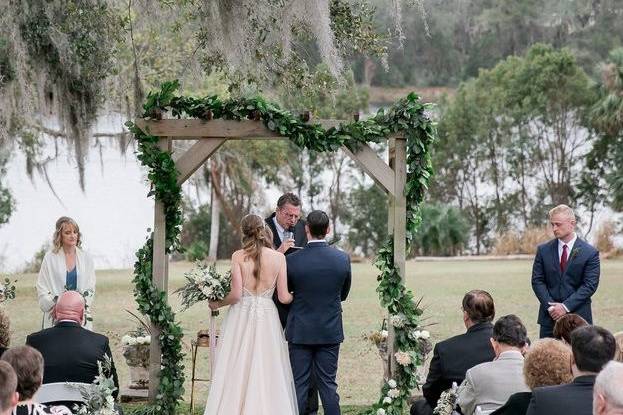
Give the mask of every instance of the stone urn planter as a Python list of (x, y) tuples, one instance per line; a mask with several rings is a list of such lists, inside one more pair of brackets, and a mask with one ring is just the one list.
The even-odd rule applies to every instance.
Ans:
[(148, 389), (149, 385), (149, 356), (151, 336), (147, 335), (139, 335), (143, 333), (134, 332), (127, 335), (123, 336), (122, 341), (123, 346), (122, 351), (129, 369), (130, 377), (129, 389)]

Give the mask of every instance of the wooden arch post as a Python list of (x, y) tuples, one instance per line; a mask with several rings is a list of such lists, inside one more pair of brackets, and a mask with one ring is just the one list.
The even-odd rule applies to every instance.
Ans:
[[(177, 182), (181, 185), (228, 140), (263, 140), (288, 139), (264, 127), (262, 122), (250, 120), (237, 121), (220, 119), (208, 121), (196, 119), (178, 119), (150, 120), (138, 119), (135, 124), (148, 134), (160, 137), (159, 146), (162, 150), (172, 151), (172, 140), (197, 140), (191, 147), (178, 157), (174, 157), (179, 174)], [(390, 137), (389, 142), (389, 163), (384, 162), (370, 146), (362, 143), (354, 153), (345, 147), (341, 148), (361, 168), (388, 194), (389, 202), (388, 229), (394, 238), (394, 263), (399, 270), (404, 283), (405, 275), (406, 198), (404, 192), (406, 181), (406, 143), (403, 137)], [(156, 288), (166, 293), (168, 289), (168, 261), (165, 236), (166, 222), (163, 203), (156, 199), (155, 206), (152, 275), (152, 280)], [(153, 403), (157, 394), (160, 376), (161, 358), (160, 331), (155, 323), (151, 321), (152, 339), (150, 347), (149, 398)], [(394, 333), (390, 325), (389, 331), (390, 374), (394, 375)], [(327, 129), (339, 125), (339, 120), (318, 120), (314, 122)]]

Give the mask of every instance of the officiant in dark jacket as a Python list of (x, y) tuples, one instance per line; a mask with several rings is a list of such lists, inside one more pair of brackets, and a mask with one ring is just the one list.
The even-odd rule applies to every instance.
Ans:
[(350, 260), (347, 254), (335, 248), (329, 246), (324, 238), (329, 230), (329, 219), (325, 212), (313, 211), (307, 216), (306, 229), (309, 241), (306, 248), (287, 257), (288, 288), (293, 291), (294, 297), (288, 317), (285, 333), (288, 344), (300, 414), (305, 413), (311, 376), (315, 373), (317, 385), (325, 415), (340, 415), (336, 378), (340, 345), (344, 339), (341, 302), (347, 298), (351, 284), (351, 271)]
[[(271, 229), (273, 236), (273, 246), (280, 252), (287, 256), (299, 250), (298, 248), (304, 247), (307, 243), (307, 237), (305, 229), (305, 222), (301, 217), (301, 201), (295, 194), (288, 192), (278, 198), (276, 210), (270, 216), (265, 219), (266, 225)], [(300, 415), (314, 415), (318, 412), (319, 402), (317, 389), (315, 383), (315, 378), (312, 374), (312, 380), (309, 390), (307, 409)], [(284, 305), (279, 302), (276, 289), (272, 298), (277, 308), (281, 325), (285, 329), (290, 305)]]
[[(282, 195), (277, 202), (277, 208), (270, 216), (265, 219), (266, 224), (271, 230), (273, 234), (273, 245), (278, 251), (287, 255), (297, 251), (296, 247), (301, 248), (307, 244), (307, 238), (305, 230), (305, 221), (301, 219), (301, 200), (294, 194), (289, 192)], [(273, 299), (277, 307), (281, 324), (285, 328), (288, 312), (288, 306), (281, 304), (278, 300), (275, 292)], [(290, 232), (292, 237), (288, 239), (286, 232)]]

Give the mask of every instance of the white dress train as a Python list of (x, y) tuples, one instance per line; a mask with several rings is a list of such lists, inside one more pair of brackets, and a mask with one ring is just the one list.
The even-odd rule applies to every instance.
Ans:
[(289, 357), (288, 348), (272, 296), (275, 289), (276, 280), (272, 287), (260, 294), (254, 294), (243, 287), (241, 301), (230, 306), (222, 325), (217, 351), (214, 371), (204, 415), (298, 415), (296, 392)]

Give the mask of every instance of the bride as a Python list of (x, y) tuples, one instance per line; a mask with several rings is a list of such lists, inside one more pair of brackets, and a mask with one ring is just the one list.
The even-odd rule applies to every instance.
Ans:
[(229, 310), (223, 322), (216, 355), (216, 362), (204, 415), (298, 415), (296, 395), (287, 346), (276, 308), (272, 299), (273, 291), (277, 290), (279, 301), (285, 304), (292, 302), (293, 296), (288, 292), (285, 256), (272, 249), (272, 235), (270, 229), (265, 226), (262, 218), (256, 215), (247, 215), (241, 221), (243, 249), (234, 252), (231, 260), (232, 278), (231, 291), (222, 301), (209, 303), (212, 311), (230, 304)]

